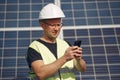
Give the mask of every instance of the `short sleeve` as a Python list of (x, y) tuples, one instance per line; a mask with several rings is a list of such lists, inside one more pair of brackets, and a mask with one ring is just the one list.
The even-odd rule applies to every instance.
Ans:
[(41, 53), (39, 53), (35, 50), (34, 49), (29, 47), (27, 51), (27, 57), (26, 57), (29, 67), (31, 67), (31, 63), (34, 61), (38, 60), (42, 60), (42, 56), (39, 54)]

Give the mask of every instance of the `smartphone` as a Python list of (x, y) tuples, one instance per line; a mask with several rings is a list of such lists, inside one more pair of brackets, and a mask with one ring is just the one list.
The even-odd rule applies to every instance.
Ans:
[(79, 48), (81, 46), (81, 42), (82, 41), (78, 40), (74, 42), (74, 46), (78, 46)]

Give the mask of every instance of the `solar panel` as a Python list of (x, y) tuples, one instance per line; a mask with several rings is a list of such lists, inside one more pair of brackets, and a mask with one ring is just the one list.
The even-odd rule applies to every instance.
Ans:
[[(118, 0), (68, 0), (70, 1), (65, 0), (61, 0), (61, 7), (63, 10), (67, 18), (63, 18), (63, 38), (73, 44), (75, 40), (79, 40), (83, 41), (81, 46), (83, 49), (83, 57), (86, 61), (87, 65), (87, 69), (86, 72), (82, 73), (75, 71), (76, 76), (76, 80), (119, 80), (120, 78), (120, 1)], [(28, 75), (29, 69), (25, 59), (25, 54), (27, 50), (29, 44), (34, 40), (39, 38), (42, 34), (42, 30), (39, 26), (38, 19), (39, 11), (42, 7), (48, 3), (53, 2), (55, 1), (53, 0), (0, 0), (0, 80), (29, 80), (29, 76)]]

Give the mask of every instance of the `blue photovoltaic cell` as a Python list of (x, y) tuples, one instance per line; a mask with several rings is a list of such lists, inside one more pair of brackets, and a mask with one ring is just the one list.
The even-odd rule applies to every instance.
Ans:
[[(86, 60), (86, 62), (88, 65), (90, 65), (94, 63), (92, 62), (92, 58), (90, 57), (91, 56), (91, 53), (88, 53), (89, 56), (84, 56), (84, 58)], [(92, 72), (93, 69), (92, 70), (89, 70), (89, 67), (87, 68), (88, 69), (85, 73), (89, 75), (90, 73), (94, 73)], [(84, 54), (87, 54), (84, 52)], [(83, 74), (85, 74), (83, 73)], [(83, 48), (84, 49), (84, 48)], [(89, 51), (88, 52), (89, 52)], [(91, 67), (92, 68), (92, 67)], [(89, 74), (88, 73), (89, 73)]]
[(120, 65), (111, 65), (110, 68), (110, 72), (115, 74), (119, 74), (120, 70), (119, 66), (120, 68)]
[[(39, 12), (32, 12), (32, 17), (33, 19), (38, 18), (39, 14)], [(37, 22), (36, 20), (35, 22)]]
[(100, 23), (99, 24), (99, 19), (97, 18), (88, 18), (88, 25), (99, 25)]
[(6, 20), (6, 22), (5, 27), (9, 27), (8, 28), (12, 27), (16, 27), (17, 25), (17, 19), (16, 21), (12, 21)]
[(10, 5), (8, 4), (6, 8), (6, 11), (12, 12), (13, 11), (17, 11), (18, 7), (17, 5)]
[(9, 38), (7, 39), (12, 38), (16, 38), (17, 37), (16, 33), (17, 35), (17, 31), (6, 31), (5, 34), (5, 39)]
[(68, 19), (70, 20), (63, 20), (64, 23), (63, 24), (67, 26), (73, 25), (73, 19)]
[[(94, 56), (94, 64), (96, 64), (97, 66), (98, 63), (102, 65), (102, 64), (106, 64), (106, 59), (105, 55), (101, 56)], [(101, 71), (101, 70), (104, 71), (103, 69), (99, 70), (97, 71)], [(100, 73), (102, 72), (98, 72)], [(100, 67), (101, 67), (101, 66), (100, 65)]]
[(93, 53), (93, 54), (104, 55), (105, 57), (105, 51), (104, 46), (94, 46), (96, 47), (92, 47)]
[(21, 57), (25, 56), (25, 53), (28, 48), (29, 47), (20, 48), (19, 46), (18, 51), (18, 56)]
[(91, 37), (91, 44), (96, 45), (98, 45), (103, 44), (102, 37)]
[(107, 54), (118, 54), (119, 52), (118, 47), (116, 46), (106, 46), (106, 50)]
[[(120, 37), (117, 37), (118, 41), (118, 44), (120, 44)], [(119, 46), (119, 48), (120, 48), (120, 47)]]
[[(82, 80), (95, 80), (95, 77), (93, 76), (84, 76), (83, 75)], [(79, 80), (79, 79), (80, 78), (76, 79)], [(94, 75), (94, 74), (93, 73), (93, 75)]]
[(70, 43), (72, 46), (73, 44), (73, 43), (75, 40), (75, 38), (63, 38)]
[(110, 14), (110, 10), (99, 10), (100, 14), (101, 17), (108, 16), (112, 15)]
[(109, 80), (109, 79), (108, 75), (103, 75), (101, 76), (96, 76), (96, 79), (101, 80)]
[(64, 31), (65, 35), (63, 36), (75, 36), (74, 31), (75, 30), (66, 30)]
[(5, 0), (0, 0), (0, 3), (3, 4), (5, 3)]
[(32, 6), (32, 11), (38, 11), (43, 7), (41, 5), (37, 4), (38, 5), (34, 4)]
[(78, 39), (82, 41), (82, 45), (89, 45), (90, 44), (89, 39), (90, 38), (79, 38), (81, 39)]
[(31, 0), (32, 3), (38, 3), (42, 2), (42, 0)]
[(109, 24), (113, 24), (111, 18), (102, 18), (100, 19), (101, 23), (102, 24), (106, 24), (104, 25)]
[[(18, 72), (17, 76), (18, 76), (20, 77), (16, 77), (16, 80), (30, 80), (28, 77), (28, 68), (18, 68)], [(23, 78), (24, 79), (22, 79), (22, 78)]]
[[(1, 17), (0, 15), (0, 19), (4, 19), (4, 13), (0, 13)], [(0, 21), (0, 25), (2, 22), (3, 21)], [(2, 25), (1, 24), (1, 26), (2, 26)]]
[(1, 43), (0, 47), (4, 46), (3, 45), (3, 40), (0, 40), (0, 45)]
[[(38, 38), (43, 35), (43, 31), (32, 31), (32, 38)], [(37, 34), (37, 35), (36, 36), (36, 34)]]
[(116, 28), (116, 34), (119, 35), (120, 33), (120, 28)]
[(120, 22), (120, 18), (113, 18), (114, 24), (119, 24)]
[(19, 19), (30, 19), (30, 13), (21, 12), (19, 15)]
[(99, 10), (100, 9), (107, 9), (108, 10), (109, 9), (109, 5), (108, 2), (98, 2), (98, 6), (97, 4)]
[[(65, 0), (61, 0), (61, 8), (62, 8), (64, 12), (66, 17), (62, 19), (63, 27), (63, 39), (67, 40), (72, 46), (75, 40), (80, 40), (82, 41), (81, 45), (83, 52), (83, 57), (85, 60), (87, 64), (87, 69), (84, 73), (75, 71), (76, 79), (77, 80), (120, 80), (120, 0), (71, 0), (69, 1)], [(38, 21), (39, 13), (42, 7), (48, 3), (54, 2), (54, 0), (0, 0), (0, 80), (30, 80), (28, 73), (29, 73), (29, 69), (27, 63), (25, 59), (25, 55), (27, 51), (29, 44), (34, 40), (38, 39), (43, 35), (43, 31), (42, 31)]]
[(3, 32), (1, 30), (0, 35), (1, 40), (3, 37)]
[(116, 44), (117, 42), (115, 37), (105, 37), (104, 40), (105, 40), (105, 44)]
[(86, 3), (86, 9), (96, 9), (96, 3)]
[(116, 8), (120, 7), (119, 3), (120, 5), (120, 2), (110, 2), (110, 7), (112, 8)]
[(3, 80), (6, 80), (3, 78), (9, 77), (9, 78), (9, 80), (11, 80), (10, 77), (13, 77), (14, 76), (15, 78), (15, 68), (8, 69), (10, 68), (6, 69), (8, 68), (4, 69), (4, 67), (2, 73), (3, 75), (2, 76)]
[(101, 29), (90, 29), (90, 35), (93, 36), (98, 36), (102, 34)]
[(73, 7), (69, 4), (65, 5), (67, 4), (63, 4), (62, 7), (64, 10), (71, 10), (72, 8)]
[(25, 0), (20, 0), (19, 3), (29, 3), (30, 1), (31, 0), (27, 0), (23, 1)]
[[(6, 19), (17, 19), (17, 14), (15, 13), (6, 13)], [(14, 15), (14, 16), (13, 17), (13, 15)]]
[[(74, 12), (74, 17), (79, 18), (77, 17), (81, 18), (79, 17), (85, 17), (85, 12), (83, 11), (76, 11), (78, 10), (74, 11), (75, 13)], [(72, 15), (69, 11), (67, 15), (70, 14)]]
[(39, 26), (39, 21), (38, 20), (34, 20), (31, 22), (33, 27), (38, 26)]
[(7, 3), (17, 3), (19, 1), (17, 0), (7, 0)]
[(87, 13), (87, 17), (98, 17), (97, 10), (91, 10), (89, 11), (88, 9)]
[(108, 73), (108, 71), (107, 66), (95, 66), (96, 75), (100, 75), (103, 74), (104, 75)]
[(81, 25), (86, 25), (86, 19), (75, 19), (75, 24), (76, 26)]
[(75, 30), (77, 31), (77, 36), (88, 36), (88, 30), (86, 29), (81, 29), (83, 30), (80, 29)]
[(30, 11), (30, 5), (20, 5), (19, 10), (19, 11), (23, 11), (21, 12), (26, 11)]
[(23, 66), (27, 66), (27, 64), (24, 59), (25, 58), (18, 58), (18, 61), (17, 66), (22, 67)]
[(76, 10), (83, 10), (84, 9), (84, 5), (81, 3), (75, 3), (77, 4), (73, 4), (73, 9)]
[(5, 40), (4, 43), (4, 47), (16, 47), (16, 41), (17, 43), (16, 39), (11, 39), (9, 40)]
[(30, 46), (28, 44), (30, 43), (30, 39), (19, 39), (18, 41), (18, 45), (19, 47), (23, 47)]
[(30, 27), (30, 21), (28, 20), (23, 20), (19, 21), (19, 27)]
[(112, 79), (119, 80), (120, 78), (120, 76), (118, 75), (111, 75), (111, 79), (114, 80)]
[[(4, 68), (9, 67), (15, 67), (16, 65), (16, 63), (15, 58), (9, 58), (11, 59), (7, 58), (9, 59), (3, 59), (3, 66)], [(14, 53), (9, 53), (12, 54)]]
[(4, 26), (4, 21), (0, 21), (0, 25), (2, 29)]
[(120, 11), (120, 10), (112, 10), (112, 15), (115, 16), (120, 16), (120, 13), (119, 15)]
[[(93, 75), (94, 74), (93, 69), (93, 67), (90, 67), (90, 66), (86, 68), (88, 69), (85, 74), (83, 73), (81, 74), (84, 75), (83, 77), (82, 75), (82, 78), (86, 75), (84, 74), (88, 75), (91, 74)], [(91, 78), (89, 75), (89, 80)], [(86, 78), (87, 78), (87, 77), (86, 76)]]
[(7, 57), (16, 57), (16, 49), (15, 48), (13, 49), (4, 49), (4, 55), (2, 56)]
[[(66, 19), (67, 17), (73, 17), (73, 15), (72, 15), (72, 11), (66, 11), (65, 15), (66, 15)], [(78, 14), (76, 13), (76, 14)], [(78, 15), (77, 15), (78, 16)], [(75, 17), (76, 17), (76, 16)]]
[(30, 37), (30, 31), (19, 31), (18, 34), (18, 38), (21, 38), (19, 39), (24, 38)]
[(120, 60), (118, 55), (113, 56), (115, 55), (109, 55), (108, 58), (108, 62), (112, 64), (119, 64)]
[[(0, 11), (4, 11), (5, 9), (4, 5), (0, 5), (1, 9), (0, 7)], [(0, 17), (2, 17), (1, 15)]]
[[(114, 29), (112, 28), (108, 29), (106, 28), (101, 30), (103, 30), (103, 35), (115, 35)], [(119, 29), (118, 28), (118, 30), (119, 30)]]

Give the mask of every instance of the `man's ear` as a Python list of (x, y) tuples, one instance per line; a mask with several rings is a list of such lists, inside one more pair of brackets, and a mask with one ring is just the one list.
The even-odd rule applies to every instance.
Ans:
[(45, 26), (46, 25), (42, 22), (40, 22), (40, 25), (43, 29)]

